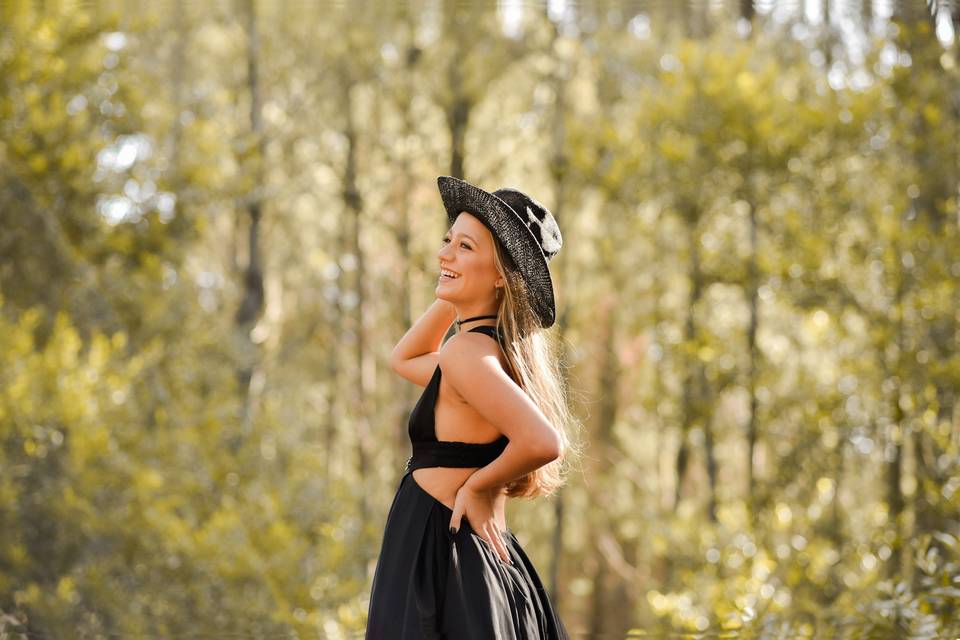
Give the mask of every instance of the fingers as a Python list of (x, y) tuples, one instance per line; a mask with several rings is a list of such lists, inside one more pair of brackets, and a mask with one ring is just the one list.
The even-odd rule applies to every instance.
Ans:
[(494, 549), (504, 562), (510, 564), (512, 560), (509, 554), (502, 532), (491, 526), (486, 530), (490, 539), (488, 541), (493, 545)]
[(462, 502), (456, 499), (449, 526), (450, 533), (454, 534), (459, 531), (461, 517), (463, 512)]

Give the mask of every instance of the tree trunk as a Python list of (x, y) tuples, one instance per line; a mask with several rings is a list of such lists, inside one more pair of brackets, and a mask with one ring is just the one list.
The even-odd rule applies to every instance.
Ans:
[[(364, 388), (365, 330), (363, 320), (365, 301), (365, 264), (360, 240), (363, 203), (357, 180), (358, 133), (354, 122), (352, 92), (355, 83), (348, 68), (349, 62), (344, 61), (339, 68), (342, 94), (342, 112), (345, 118), (343, 134), (346, 141), (346, 155), (344, 168), (342, 197), (348, 228), (349, 253), (353, 258), (355, 274), (353, 284), (356, 297), (353, 307), (353, 336), (356, 379), (352, 387), (351, 411), (355, 429), (358, 481), (362, 486), (370, 476), (369, 453), (367, 449), (370, 440), (369, 431), (370, 427), (364, 408), (368, 390)], [(368, 492), (362, 488), (358, 493), (359, 523), (367, 523), (369, 515)], [(363, 568), (367, 566), (368, 545), (359, 545), (361, 557), (356, 559)]]
[(252, 383), (259, 358), (259, 350), (250, 333), (262, 314), (264, 303), (264, 291), (260, 236), (260, 225), (263, 205), (260, 192), (263, 184), (262, 161), (265, 151), (261, 110), (261, 94), (258, 75), (259, 35), (254, 0), (245, 0), (248, 42), (247, 53), (248, 87), (250, 98), (250, 125), (252, 144), (256, 145), (255, 161), (252, 169), (254, 188), (248, 198), (246, 208), (248, 220), (246, 229), (247, 235), (246, 260), (243, 276), (243, 297), (234, 317), (234, 321), (241, 361), (237, 377), (243, 397), (243, 405), (239, 438), (232, 443), (234, 451), (247, 439), (252, 431), (255, 398)]
[(758, 437), (758, 404), (756, 392), (759, 364), (759, 352), (757, 344), (757, 337), (759, 320), (758, 313), (758, 296), (759, 276), (757, 263), (758, 249), (758, 228), (756, 207), (753, 200), (752, 190), (748, 189), (747, 198), (749, 209), (749, 230), (750, 244), (748, 270), (747, 295), (749, 307), (749, 324), (747, 332), (748, 365), (747, 378), (749, 401), (749, 410), (747, 430), (747, 495), (748, 515), (751, 527), (755, 529), (757, 524), (756, 475), (755, 462)]
[[(566, 198), (565, 186), (568, 163), (565, 138), (566, 88), (569, 71), (565, 59), (557, 53), (555, 46), (559, 35), (558, 26), (547, 19), (551, 26), (548, 51), (556, 61), (549, 80), (553, 84), (555, 100), (551, 123), (552, 154), (550, 161), (550, 174), (552, 179), (553, 199), (552, 213), (556, 219), (562, 222), (564, 218)], [(563, 552), (563, 540), (565, 488), (561, 486), (555, 498), (554, 528), (552, 537), (547, 589), (552, 602), (558, 607), (563, 592), (559, 587), (559, 567)], [(557, 329), (561, 345), (566, 345), (565, 337), (568, 327), (568, 316), (565, 305), (564, 310), (557, 319)], [(568, 269), (574, 268), (573, 261), (568, 260), (561, 263)], [(565, 350), (558, 355), (565, 360), (568, 354)]]
[(461, 43), (469, 40), (470, 36), (462, 26), (456, 15), (462, 8), (456, 1), (448, 0), (444, 3), (444, 27), (450, 32), (455, 43), (456, 55), (452, 56), (446, 67), (447, 81), (451, 94), (445, 109), (445, 114), (451, 138), (450, 176), (465, 179), (464, 167), (465, 151), (465, 137), (470, 115), (473, 108), (473, 100), (466, 94), (462, 79), (461, 61), (465, 55)]
[(687, 304), (684, 339), (684, 377), (682, 399), (681, 435), (675, 463), (675, 491), (673, 509), (675, 513), (680, 503), (689, 460), (689, 434), (693, 424), (702, 423), (701, 398), (701, 386), (697, 381), (700, 377), (698, 369), (702, 367), (696, 352), (698, 337), (695, 319), (695, 310), (702, 295), (703, 281), (700, 264), (699, 245), (696, 229), (696, 216), (692, 214), (685, 216), (688, 234), (691, 293)]

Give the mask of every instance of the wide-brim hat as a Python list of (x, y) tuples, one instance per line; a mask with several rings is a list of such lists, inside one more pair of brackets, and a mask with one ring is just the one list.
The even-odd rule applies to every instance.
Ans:
[(450, 176), (439, 176), (436, 181), (451, 225), (462, 211), (467, 211), (481, 220), (501, 243), (511, 257), (528, 288), (531, 305), (543, 328), (553, 326), (556, 318), (554, 291), (548, 263), (562, 247), (562, 237), (556, 221), (549, 210), (533, 198), (517, 189), (503, 188), (488, 192), (461, 179)]

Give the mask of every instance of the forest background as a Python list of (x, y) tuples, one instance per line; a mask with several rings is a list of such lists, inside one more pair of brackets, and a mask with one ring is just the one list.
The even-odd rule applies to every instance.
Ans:
[(389, 370), (391, 347), (433, 299), (445, 220), (435, 176), (452, 174), (489, 189), (516, 185), (552, 210), (566, 239), (552, 268), (560, 315), (551, 333), (561, 346), (584, 455), (570, 459), (567, 486), (551, 499), (510, 501), (507, 520), (538, 568), (569, 629), (581, 638), (719, 632), (770, 637), (947, 637), (958, 632), (960, 596), (960, 337), (960, 152), (960, 6), (946, 2), (454, 2), (167, 1), (163, 2), (0, 2), (0, 635), (7, 637), (360, 637), (386, 514), (409, 451), (405, 420), (421, 390)]

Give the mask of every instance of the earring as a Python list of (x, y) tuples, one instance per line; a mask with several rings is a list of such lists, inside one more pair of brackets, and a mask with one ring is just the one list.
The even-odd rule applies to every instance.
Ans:
[(495, 291), (496, 297), (499, 301), (501, 287), (497, 286), (495, 286)]

